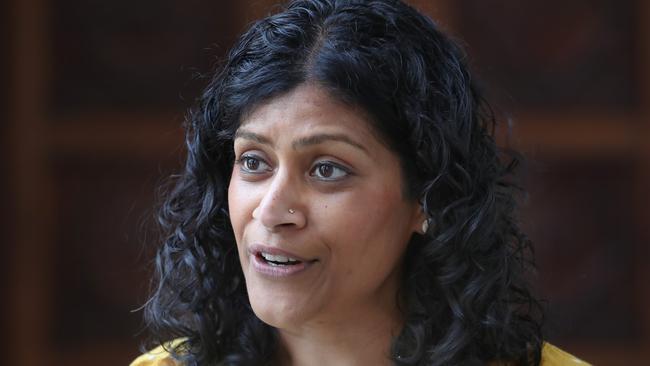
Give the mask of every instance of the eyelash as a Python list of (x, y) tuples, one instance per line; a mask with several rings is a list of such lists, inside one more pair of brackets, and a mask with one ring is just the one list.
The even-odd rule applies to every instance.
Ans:
[(310, 170), (309, 176), (314, 176), (320, 169), (322, 167), (328, 166), (334, 169), (339, 170), (344, 173), (343, 177), (337, 178), (329, 178), (323, 177), (317, 179), (324, 181), (339, 181), (344, 179), (351, 175), (350, 170), (344, 167), (339, 164), (329, 161), (322, 161), (315, 164)]
[(238, 159), (237, 159), (235, 163), (240, 166), (241, 171), (247, 174), (262, 174), (271, 170), (266, 168), (264, 171), (254, 171), (248, 168), (246, 164), (251, 161), (255, 161), (259, 164), (263, 164), (269, 166), (263, 159), (258, 156), (248, 154), (250, 155), (243, 155)]
[[(352, 175), (351, 170), (337, 163), (330, 161), (321, 161), (313, 165), (313, 166), (309, 171), (309, 176), (314, 177), (320, 181), (331, 182), (341, 181)], [(247, 154), (242, 156), (238, 159), (236, 159), (235, 164), (240, 166), (240, 171), (246, 174), (259, 175), (271, 171), (270, 167), (261, 171), (252, 170), (247, 167), (247, 163), (254, 161), (261, 165), (270, 166), (260, 157), (255, 155)], [(322, 167), (330, 167), (335, 170), (339, 170), (343, 173), (342, 177), (333, 178), (323, 177), (317, 177), (316, 174)]]

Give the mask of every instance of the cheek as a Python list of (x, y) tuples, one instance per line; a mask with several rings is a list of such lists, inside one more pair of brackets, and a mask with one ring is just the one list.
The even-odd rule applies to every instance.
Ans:
[(369, 252), (399, 252), (402, 246), (404, 227), (408, 220), (403, 209), (404, 203), (399, 192), (395, 194), (395, 189), (381, 187), (379, 188), (363, 190), (331, 204), (325, 211), (327, 216), (323, 220), (327, 225), (327, 229), (331, 234), (331, 243), (336, 249), (347, 253), (356, 252), (356, 255), (365, 255)]
[(234, 175), (228, 189), (228, 204), (230, 221), (238, 244), (239, 243), (243, 234), (243, 229), (245, 225), (246, 210), (249, 204), (245, 190), (241, 188), (241, 184), (236, 181)]
[(328, 207), (328, 229), (327, 242), (331, 252), (331, 261), (328, 265), (331, 280), (342, 299), (373, 298), (378, 292), (393, 286), (395, 270), (399, 265), (403, 253), (407, 245), (408, 238), (404, 229), (407, 221), (401, 208), (404, 205), (400, 196), (396, 198), (389, 193), (364, 191), (364, 193), (356, 192), (355, 196)]

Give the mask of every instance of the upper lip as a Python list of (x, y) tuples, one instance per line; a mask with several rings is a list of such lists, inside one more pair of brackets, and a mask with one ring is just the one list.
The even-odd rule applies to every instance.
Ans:
[(248, 250), (250, 254), (258, 256), (257, 255), (261, 253), (265, 253), (275, 255), (280, 255), (297, 260), (303, 262), (310, 262), (316, 259), (308, 259), (300, 256), (293, 253), (277, 247), (257, 243), (249, 246)]

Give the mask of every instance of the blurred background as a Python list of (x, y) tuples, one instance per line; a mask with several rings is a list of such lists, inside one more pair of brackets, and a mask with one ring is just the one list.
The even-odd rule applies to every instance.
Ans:
[[(196, 76), (208, 72), (250, 21), (273, 11), (274, 1), (164, 0), (10, 0), (0, 3), (1, 56), (0, 141), (0, 230), (1, 235), (0, 278), (0, 353), (8, 365), (125, 365), (138, 354), (143, 335), (140, 307), (146, 299), (152, 250), (157, 243), (153, 217), (157, 189), (167, 176), (180, 168), (183, 154), (182, 118), (205, 82)], [(433, 17), (466, 47), (473, 69), (485, 82), (502, 119), (499, 140), (523, 151), (528, 159), (525, 178), (528, 195), (524, 202), (522, 223), (537, 246), (538, 276), (534, 279), (539, 294), (548, 301), (547, 333), (549, 341), (598, 365), (640, 365), (650, 360), (650, 228), (650, 2), (638, 0), (501, 0), (411, 0), (412, 4)]]

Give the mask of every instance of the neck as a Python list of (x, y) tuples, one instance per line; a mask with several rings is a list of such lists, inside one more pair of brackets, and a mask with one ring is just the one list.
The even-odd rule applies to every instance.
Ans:
[(403, 324), (403, 320), (396, 307), (387, 312), (382, 310), (358, 312), (339, 318), (335, 321), (325, 321), (315, 322), (296, 329), (288, 330), (279, 330), (280, 338), (280, 352), (278, 356), (279, 364), (285, 366), (299, 366), (340, 365), (344, 366), (363, 365), (391, 365), (390, 356), (390, 350), (392, 339), (398, 334)]

